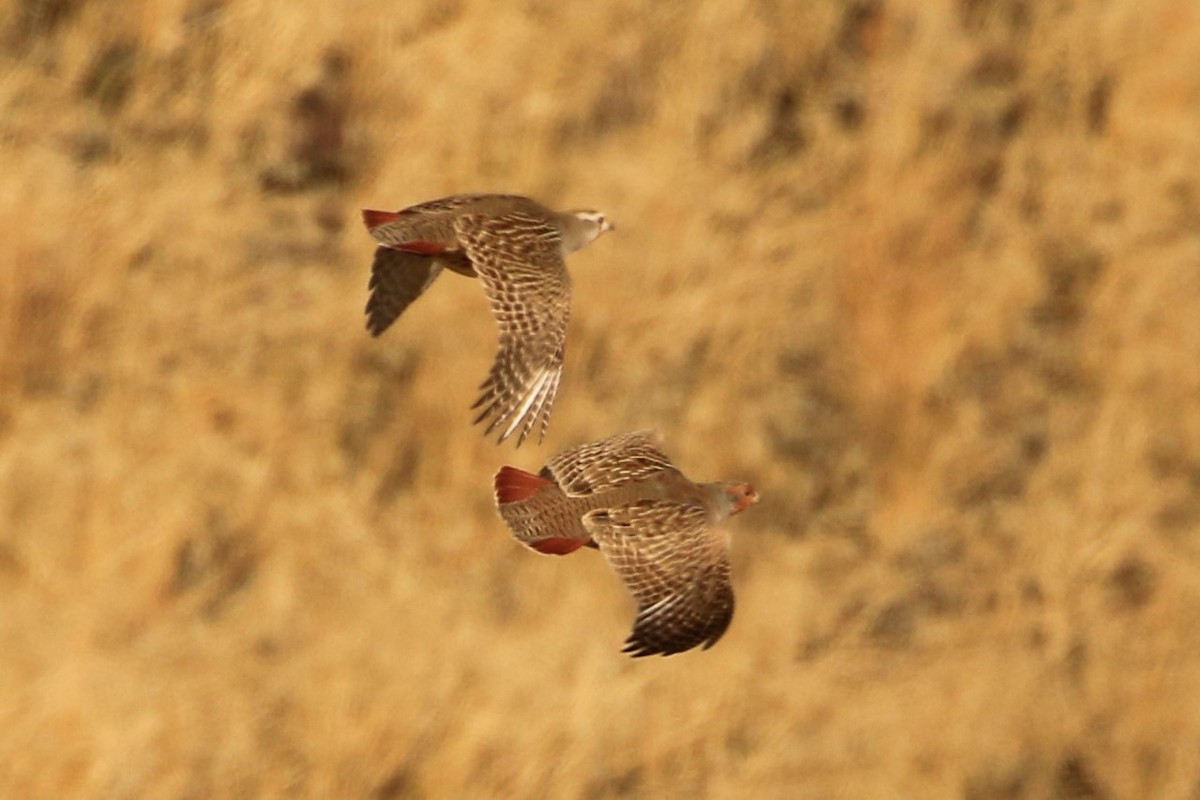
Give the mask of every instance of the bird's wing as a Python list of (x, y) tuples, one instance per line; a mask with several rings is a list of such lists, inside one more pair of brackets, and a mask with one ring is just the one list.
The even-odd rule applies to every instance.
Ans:
[(473, 407), (481, 410), (475, 422), (488, 421), (487, 433), (499, 429), (499, 442), (519, 431), (518, 447), (541, 419), (539, 439), (544, 436), (561, 375), (570, 306), (570, 282), (563, 259), (560, 232), (550, 220), (519, 212), (498, 216), (471, 214), (461, 216), (455, 222), (460, 242), (482, 282), (500, 329), (500, 345), (488, 377), (481, 385), (481, 395)]
[(428, 201), (396, 211), (362, 209), (363, 222), (372, 237), (381, 244), (408, 251), (429, 254), (451, 250), (458, 245), (453, 221), (460, 215), (473, 214), (495, 215), (511, 211), (521, 211), (533, 214), (550, 213), (530, 198), (518, 195), (480, 194), (462, 194)]
[(369, 296), (365, 310), (367, 317), (367, 329), (374, 336), (379, 336), (401, 315), (406, 308), (430, 286), (443, 269), (436, 259), (429, 256), (395, 250), (385, 246), (376, 247), (368, 288)]
[(468, 213), (480, 206), (505, 206), (516, 207), (537, 206), (531, 198), (522, 195), (475, 193), (454, 195), (424, 202), (402, 209), (399, 214), (419, 214), (455, 212)]
[(580, 497), (607, 491), (626, 484), (650, 478), (666, 471), (679, 472), (662, 450), (660, 438), (652, 430), (620, 434), (564, 451), (550, 459), (546, 466), (564, 492), (569, 496)]
[(622, 650), (636, 657), (658, 654), (669, 655), (702, 645), (705, 650), (717, 642), (729, 626), (734, 612), (734, 597), (730, 576), (730, 565), (725, 548), (709, 527), (707, 512), (701, 504), (646, 499), (628, 505), (591, 511), (583, 517), (583, 524), (616, 574), (622, 579), (638, 604), (635, 625)]

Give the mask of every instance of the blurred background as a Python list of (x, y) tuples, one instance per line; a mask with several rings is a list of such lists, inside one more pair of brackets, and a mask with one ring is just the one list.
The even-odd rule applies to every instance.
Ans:
[[(0, 797), (204, 798), (209, 797), (917, 798), (1197, 798), (1200, 779), (1200, 6), (1185, 0), (1043, 3), (1030, 0), (701, 0), (697, 3), (410, 0), (404, 3), (235, 0), (4, 0), (0, 27)], [(490, 477), (505, 462), (533, 470), (565, 446), (640, 427), (656, 427), (689, 477), (753, 481), (763, 502), (732, 522), (738, 614), (713, 650), (634, 662), (618, 652), (634, 618), (632, 601), (595, 552), (544, 559), (516, 545), (493, 510)], [(575, 298), (563, 380), (547, 442), (496, 448), (467, 411), (494, 355), (495, 327), (479, 284), (448, 274), (378, 341), (366, 335), (362, 313), (373, 246), (357, 215), (466, 191), (523, 191), (555, 207), (599, 207), (619, 228), (571, 258)]]

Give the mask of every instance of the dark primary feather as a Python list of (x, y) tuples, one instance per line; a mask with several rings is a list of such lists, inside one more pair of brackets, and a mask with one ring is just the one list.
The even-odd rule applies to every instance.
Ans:
[(379, 336), (402, 314), (405, 309), (431, 285), (441, 272), (441, 266), (433, 257), (398, 251), (384, 246), (376, 247), (368, 289), (370, 293), (365, 310), (367, 317), (367, 328), (373, 336)]

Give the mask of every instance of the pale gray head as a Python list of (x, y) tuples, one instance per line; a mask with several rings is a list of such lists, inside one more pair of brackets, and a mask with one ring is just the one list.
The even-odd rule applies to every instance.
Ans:
[(563, 234), (563, 249), (567, 252), (573, 252), (588, 244), (603, 233), (614, 229), (613, 225), (602, 212), (594, 210), (571, 210), (564, 215)]
[(704, 485), (712, 499), (713, 507), (720, 520), (737, 513), (758, 502), (758, 495), (752, 484), (741, 482), (719, 482)]
[(743, 483), (725, 483), (725, 492), (731, 503), (731, 514), (735, 514), (758, 502), (758, 495), (752, 484), (741, 482)]

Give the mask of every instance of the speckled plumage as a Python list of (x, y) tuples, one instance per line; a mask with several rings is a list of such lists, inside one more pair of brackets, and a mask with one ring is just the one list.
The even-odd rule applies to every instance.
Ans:
[(380, 243), (374, 258), (366, 308), (368, 330), (378, 337), (433, 283), (443, 268), (468, 276), (479, 276), (499, 326), (500, 340), (495, 360), (473, 408), (480, 410), (474, 422), (485, 422), (487, 434), (498, 430), (500, 442), (516, 433), (518, 446), (540, 422), (539, 439), (544, 436), (560, 380), (570, 308), (571, 288), (564, 257), (613, 227), (601, 214), (590, 211), (555, 212), (522, 195), (457, 195), (420, 204), (398, 212), (364, 211), (364, 220), (372, 236)]
[(716, 526), (758, 499), (752, 487), (739, 483), (692, 483), (669, 461), (654, 433), (638, 432), (617, 435), (568, 450), (550, 459), (537, 476), (504, 466), (495, 478), (497, 508), (518, 541), (541, 553), (566, 554), (584, 546), (597, 547), (634, 597), (639, 611), (624, 651), (636, 656), (677, 653), (699, 646), (708, 649), (723, 635), (733, 617), (734, 603), (726, 539)]

